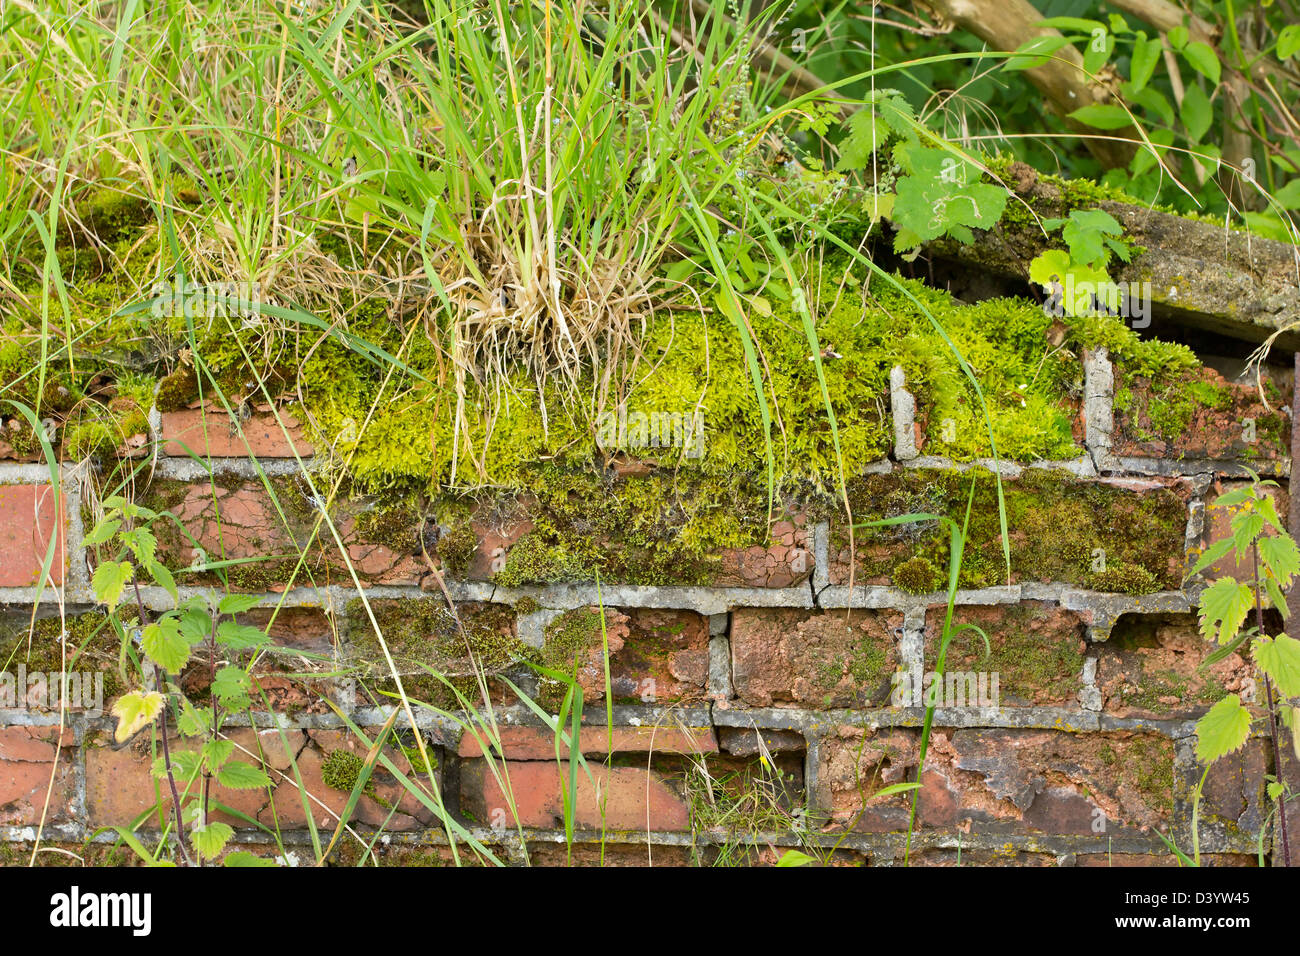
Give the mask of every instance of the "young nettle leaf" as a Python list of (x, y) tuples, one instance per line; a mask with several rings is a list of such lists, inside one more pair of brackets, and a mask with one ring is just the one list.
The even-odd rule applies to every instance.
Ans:
[(92, 576), (92, 588), (98, 601), (107, 605), (110, 613), (114, 612), (120, 602), (123, 591), (133, 577), (133, 567), (129, 562), (106, 561), (99, 565)]
[(1196, 752), (1198, 759), (1204, 763), (1210, 763), (1241, 748), (1249, 736), (1251, 721), (1250, 713), (1242, 705), (1238, 695), (1232, 694), (1218, 701), (1196, 724), (1197, 741)]
[(167, 673), (178, 674), (190, 658), (190, 645), (181, 632), (178, 621), (173, 617), (167, 617), (145, 626), (141, 640), (141, 646), (148, 658)]
[(179, 623), (180, 633), (191, 646), (206, 642), (212, 633), (212, 618), (207, 610), (190, 608), (182, 612), (179, 617)]
[(145, 565), (146, 570), (156, 583), (167, 591), (175, 602), (179, 597), (178, 590), (171, 572), (158, 561), (154, 560)]
[(121, 744), (145, 726), (151, 724), (158, 716), (164, 704), (164, 697), (156, 692), (133, 691), (120, 696), (111, 709), (112, 715), (118, 718), (118, 724), (114, 736), (116, 742)]
[(180, 700), (181, 711), (177, 721), (177, 729), (183, 736), (190, 737), (199, 736), (206, 733), (207, 727), (205, 718), (186, 697), (182, 696)]
[(1233, 542), (1238, 552), (1244, 554), (1263, 530), (1264, 522), (1263, 516), (1254, 509), (1241, 511), (1232, 517), (1230, 524)]
[(140, 528), (129, 531), (120, 532), (120, 538), (131, 550), (141, 565), (148, 565), (154, 562), (156, 555), (156, 537), (146, 528)]
[(218, 669), (211, 687), (211, 691), (224, 704), (237, 703), (247, 700), (247, 696), (251, 688), (251, 680), (247, 672), (241, 668), (231, 665)]
[(1230, 538), (1225, 538), (1211, 544), (1202, 554), (1188, 574), (1187, 578), (1193, 577), (1234, 551), (1234, 541)]
[(239, 624), (233, 621), (225, 621), (218, 625), (216, 639), (218, 643), (233, 650), (241, 650), (260, 646), (269, 640), (268, 635), (258, 628)]
[(1287, 697), (1300, 696), (1300, 642), (1283, 634), (1273, 638), (1257, 638), (1252, 648), (1255, 661), (1272, 680), (1282, 694)]
[[(198, 778), (201, 772), (202, 760), (200, 753), (192, 750), (177, 750), (173, 749), (170, 754), (173, 772), (178, 784), (182, 785)], [(164, 760), (161, 756), (154, 761), (153, 770), (155, 777), (166, 777), (166, 766)]]
[(227, 594), (220, 599), (217, 609), (220, 614), (231, 616), (249, 611), (258, 606), (261, 600), (260, 596), (247, 594)]
[(215, 772), (230, 759), (236, 748), (232, 741), (221, 739), (207, 741), (202, 748), (205, 767), (208, 772)]
[(217, 822), (206, 825), (196, 825), (191, 831), (191, 842), (197, 853), (205, 860), (213, 860), (219, 855), (233, 835), (233, 829), (229, 824)]
[(1214, 581), (1200, 596), (1200, 627), (1202, 635), (1221, 644), (1233, 639), (1254, 604), (1254, 592), (1250, 586), (1230, 578), (1221, 578)]
[(264, 771), (245, 762), (239, 761), (231, 761), (221, 768), (217, 775), (217, 780), (220, 785), (228, 788), (248, 790), (255, 789), (262, 789), (270, 786), (271, 780)]
[(1291, 536), (1283, 534), (1261, 538), (1258, 543), (1260, 559), (1266, 569), (1276, 580), (1279, 586), (1283, 588), (1287, 587), (1294, 576), (1300, 572), (1300, 549)]
[(84, 538), (83, 543), (87, 546), (103, 544), (111, 540), (121, 524), (121, 519), (107, 515), (97, 523), (89, 534)]

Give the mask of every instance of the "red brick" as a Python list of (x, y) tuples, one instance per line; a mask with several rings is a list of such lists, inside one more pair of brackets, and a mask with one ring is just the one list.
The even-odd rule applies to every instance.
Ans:
[(0, 824), (22, 826), (36, 825), (41, 821), (48, 794), (48, 810), (44, 816), (45, 823), (60, 823), (70, 819), (75, 791), (75, 739), (70, 729), (65, 729), (61, 737), (58, 727), (0, 727)]
[(1196, 615), (1125, 615), (1118, 620), (1105, 643), (1098, 646), (1096, 683), (1102, 695), (1103, 711), (1120, 717), (1185, 718), (1199, 716), (1226, 693), (1245, 691), (1254, 675), (1254, 668), (1236, 652), (1201, 673), (1199, 666), (1216, 647), (1200, 635)]
[(736, 609), (731, 618), (732, 671), (736, 695), (749, 706), (859, 707), (882, 703), (889, 698), (890, 680), (897, 662), (897, 635), (903, 623), (903, 613), (866, 610), (842, 611), (807, 611), (791, 609)]
[[(1045, 602), (1024, 602), (1017, 605), (1001, 605), (957, 608), (953, 621), (955, 629), (970, 624), (980, 628), (989, 638), (988, 652), (983, 639), (973, 630), (958, 631), (950, 642), (946, 660), (946, 682), (959, 672), (998, 674), (998, 706), (1068, 706), (1076, 704), (1084, 667), (1085, 627), (1079, 614)], [(928, 608), (925, 651), (927, 670), (937, 659), (945, 606)], [(964, 682), (959, 687), (968, 698), (974, 694), (977, 684), (967, 689)], [(960, 702), (946, 700), (940, 706), (960, 706)], [(991, 675), (985, 686), (991, 691)]]
[[(675, 726), (651, 726), (614, 727), (612, 752), (663, 753), (688, 754), (717, 752), (718, 748), (712, 729), (704, 727), (688, 728), (686, 732)], [(510, 760), (553, 760), (557, 758), (555, 736), (549, 729), (527, 726), (503, 726), (499, 732), (500, 755)], [(579, 735), (583, 754), (605, 754), (610, 752), (610, 730), (603, 726), (583, 726)], [(467, 730), (461, 737), (458, 754), (467, 758), (481, 757), (483, 752), (480, 740)], [(562, 744), (559, 756), (567, 756), (568, 746)]]
[(297, 419), (286, 411), (280, 412), (280, 422), (270, 410), (256, 412), (237, 426), (235, 420), (220, 406), (209, 404), (195, 408), (161, 413), (161, 431), (165, 443), (163, 453), (172, 456), (186, 456), (192, 453), (200, 458), (253, 456), (259, 458), (293, 457), (295, 450), (301, 458), (314, 454), (314, 448), (303, 436), (303, 431)]
[[(1157, 854), (1096, 853), (1080, 855), (1076, 858), (1075, 866), (1086, 867), (1102, 867), (1133, 868), (1160, 867), (1164, 868), (1177, 867), (1182, 865), (1173, 853)], [(1257, 865), (1257, 858), (1244, 854), (1202, 854), (1200, 865), (1214, 867), (1251, 867)]]
[[(1221, 495), (1237, 490), (1250, 487), (1251, 482), (1222, 480), (1216, 482), (1207, 498), (1205, 530), (1202, 540), (1202, 551), (1215, 543), (1232, 537), (1231, 522), (1235, 509), (1214, 506), (1213, 502)], [(1204, 570), (1202, 574), (1207, 582), (1222, 577), (1231, 577), (1249, 584), (1254, 578), (1253, 570), (1249, 556), (1238, 566), (1234, 553), (1230, 553)], [(1263, 491), (1273, 499), (1280, 523), (1286, 528), (1289, 512), (1289, 492), (1281, 487), (1266, 486)], [(1275, 530), (1266, 526), (1266, 534), (1276, 534)]]
[(715, 584), (719, 586), (732, 586), (778, 588), (789, 587), (806, 581), (813, 569), (814, 559), (811, 549), (807, 516), (803, 511), (787, 511), (786, 515), (773, 526), (768, 546), (756, 545), (744, 550), (723, 550), (721, 572)]
[(670, 845), (648, 846), (643, 842), (638, 844), (592, 844), (578, 843), (568, 847), (563, 843), (531, 843), (527, 846), (529, 865), (537, 867), (686, 867), (698, 864), (692, 855), (692, 848)]
[(37, 585), (52, 535), (58, 534), (50, 574), (55, 586), (63, 583), (68, 560), (65, 542), (66, 515), (56, 515), (55, 488), (49, 485), (0, 485), (0, 587), (23, 587)]
[[(641, 767), (609, 767), (589, 765), (591, 779), (583, 768), (577, 768), (577, 800), (572, 814), (575, 827), (587, 829), (671, 831), (689, 829), (689, 815), (685, 799), (662, 775)], [(496, 770), (508, 779), (513, 800), (508, 800), (485, 760), (466, 761), (461, 770), (461, 806), (482, 824), (511, 830), (517, 822), (525, 827), (562, 828), (564, 819), (562, 796), (570, 770), (568, 762), (540, 761), (496, 761)]]
[[(935, 730), (918, 801), (918, 825), (981, 835), (1036, 833), (1099, 836), (1150, 832), (1150, 827), (1167, 827), (1173, 811), (1173, 742), (1156, 734), (1118, 732), (1078, 734), (1044, 730)], [(819, 800), (836, 824), (874, 833), (906, 829), (912, 792), (872, 799), (885, 786), (914, 779), (920, 732), (913, 730), (868, 731), (846, 726), (823, 741)]]

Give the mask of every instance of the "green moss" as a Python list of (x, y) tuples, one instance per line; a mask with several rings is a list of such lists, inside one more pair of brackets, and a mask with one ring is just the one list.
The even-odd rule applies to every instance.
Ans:
[(916, 556), (900, 564), (894, 570), (893, 585), (911, 594), (927, 594), (937, 591), (943, 584), (943, 574), (931, 561), (924, 557)]
[(62, 623), (58, 617), (42, 617), (31, 623), (27, 615), (0, 618), (0, 671), (11, 670), (21, 663), (31, 672), (60, 672), (65, 666), (62, 639), (66, 625), (66, 671), (102, 672), (105, 700), (116, 697), (129, 688), (118, 668), (120, 645), (116, 632), (103, 614), (95, 611), (66, 617)]
[(1086, 586), (1092, 590), (1133, 595), (1140, 595), (1161, 591), (1161, 582), (1153, 572), (1142, 566), (1125, 562), (1108, 562), (1106, 570), (1102, 572), (1089, 572), (1085, 580)]
[(1172, 812), (1174, 805), (1174, 759), (1172, 742), (1166, 739), (1144, 735), (1133, 740), (1126, 749), (1124, 765), (1133, 776), (1137, 787), (1144, 795), (1151, 806), (1159, 810)]
[(453, 526), (439, 538), (436, 549), (444, 567), (453, 577), (464, 578), (478, 549), (478, 538), (467, 520)]
[(525, 596), (516, 601), (514, 605), (515, 612), (517, 616), (521, 616), (534, 613), (541, 609), (541, 605), (531, 597)]
[[(958, 655), (977, 666), (977, 670), (999, 674), (1000, 693), (1030, 699), (1040, 693), (1055, 701), (1071, 701), (1077, 690), (1079, 677), (1085, 662), (1078, 634), (1036, 630), (1033, 625), (1045, 615), (1042, 609), (1024, 604), (999, 610), (998, 628), (989, 630), (987, 651), (982, 637), (972, 631), (964, 632), (955, 639), (948, 658), (950, 671)], [(931, 641), (930, 654), (937, 653), (935, 642)]]
[(364, 768), (364, 759), (358, 755), (344, 749), (337, 749), (330, 752), (323, 761), (321, 770), (323, 782), (332, 789), (349, 793), (353, 790)]

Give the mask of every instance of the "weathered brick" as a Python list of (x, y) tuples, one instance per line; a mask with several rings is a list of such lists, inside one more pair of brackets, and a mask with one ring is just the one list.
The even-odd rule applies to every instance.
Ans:
[(605, 651), (609, 653), (609, 688), (616, 703), (670, 703), (703, 698), (707, 689), (709, 633), (707, 620), (696, 612), (667, 610), (604, 608), (603, 613), (599, 607), (577, 608), (558, 617), (547, 625), (540, 660), (550, 668), (573, 674), (575, 657), (579, 662), (577, 679), (589, 703), (605, 699)]
[(56, 727), (18, 727), (0, 727), (0, 824), (26, 826), (39, 824), (43, 818), (47, 824), (65, 822), (70, 819), (75, 795), (75, 739), (70, 729), (60, 730)]
[(696, 865), (691, 848), (671, 845), (648, 846), (644, 842), (632, 845), (612, 843), (598, 844), (576, 843), (569, 847), (562, 843), (531, 843), (527, 846), (529, 865), (541, 867), (648, 867), (684, 867)]
[[(918, 801), (918, 825), (985, 835), (1028, 833), (1095, 835), (1147, 832), (1153, 826), (1167, 826), (1173, 807), (1173, 744), (1156, 734), (1118, 732), (1079, 734), (1041, 730), (939, 730), (934, 731)], [(906, 829), (911, 792), (872, 800), (872, 795), (884, 787), (914, 777), (920, 736), (917, 730), (868, 731), (845, 726), (822, 742), (819, 800), (837, 824), (875, 833)]]
[(1112, 450), (1120, 456), (1161, 459), (1206, 459), (1220, 461), (1236, 460), (1257, 465), (1289, 457), (1290, 422), (1283, 410), (1291, 404), (1290, 389), (1282, 391), (1269, 383), (1271, 409), (1266, 408), (1255, 385), (1229, 383), (1218, 372), (1207, 367), (1187, 372), (1174, 381), (1156, 384), (1144, 376), (1128, 374), (1117, 365), (1115, 380), (1115, 425)]
[(890, 679), (897, 662), (897, 638), (903, 623), (902, 613), (865, 610), (843, 611), (807, 611), (791, 609), (737, 609), (732, 613), (731, 634), (733, 684), (740, 701), (750, 706), (861, 707), (883, 703), (889, 696)]
[[(1217, 832), (1253, 847), (1260, 830), (1272, 807), (1267, 795), (1267, 776), (1273, 772), (1272, 744), (1265, 738), (1252, 738), (1239, 750), (1225, 756), (1213, 764), (1205, 778), (1199, 810), (1199, 823), (1203, 844), (1209, 844)], [(1182, 769), (1182, 780), (1185, 823), (1190, 824), (1192, 794), (1205, 768), (1197, 762)]]
[(1195, 615), (1124, 615), (1115, 623), (1106, 642), (1096, 647), (1097, 664), (1096, 683), (1101, 693), (1103, 711), (1121, 717), (1146, 717), (1158, 719), (1186, 718), (1200, 715), (1226, 694), (1246, 690), (1253, 676), (1253, 667), (1236, 652), (1202, 672), (1197, 669), (1216, 646), (1200, 635)]
[(764, 749), (771, 753), (794, 751), (804, 751), (807, 747), (807, 740), (802, 733), (795, 731), (732, 727), (718, 727), (719, 748), (724, 752), (736, 756), (752, 756), (762, 753)]
[(302, 428), (296, 417), (285, 411), (280, 412), (280, 420), (265, 406), (251, 412), (249, 416), (238, 422), (216, 403), (207, 403), (194, 408), (163, 412), (161, 416), (161, 431), (164, 442), (163, 453), (170, 456), (187, 456), (192, 454), (202, 458), (226, 457), (291, 458), (296, 454), (304, 458), (314, 454), (314, 447), (304, 439)]
[[(946, 658), (944, 696), (935, 703), (945, 707), (974, 706), (977, 687), (988, 687), (985, 697), (992, 696), (992, 674), (997, 674), (997, 695), (999, 707), (1074, 705), (1082, 685), (1085, 625), (1077, 613), (1043, 602), (1024, 602), (1018, 605), (973, 606), (959, 608), (953, 618), (954, 629), (969, 625), (980, 628), (989, 640), (989, 652), (981, 636), (973, 630), (959, 630), (950, 642)], [(937, 660), (945, 607), (936, 605), (927, 611), (925, 658), (928, 667)], [(973, 674), (984, 674), (986, 683), (956, 677)], [(919, 695), (913, 689), (913, 698), (924, 706), (923, 686)], [(949, 689), (963, 692), (952, 700)]]
[[(1235, 509), (1228, 507), (1216, 507), (1212, 502), (1221, 495), (1250, 486), (1250, 482), (1242, 481), (1222, 480), (1216, 482), (1207, 497), (1205, 529), (1202, 539), (1202, 547), (1207, 548), (1212, 544), (1232, 537), (1231, 522)], [(1201, 575), (1209, 582), (1221, 577), (1230, 577), (1248, 583), (1254, 580), (1254, 573), (1249, 556), (1239, 565), (1231, 552), (1204, 570)], [(1289, 492), (1282, 487), (1266, 486), (1264, 492), (1272, 498), (1279, 520), (1283, 527), (1287, 526), (1289, 510)], [(1275, 534), (1276, 530), (1266, 525), (1265, 532), (1270, 535)]]
[(807, 581), (815, 563), (811, 548), (807, 516), (803, 511), (793, 511), (775, 524), (771, 532), (771, 542), (767, 546), (757, 545), (742, 550), (732, 549), (723, 551), (721, 574), (715, 582), (716, 586), (734, 586), (775, 588), (788, 587)]
[[(945, 514), (961, 526), (971, 499), (971, 519), (959, 582), (964, 589), (1024, 582), (1062, 582), (1103, 591), (1147, 592), (1180, 587), (1185, 560), (1185, 536), (1192, 485), (1183, 479), (1079, 479), (1060, 471), (1030, 468), (1017, 478), (1002, 480), (1011, 554), (1010, 583), (1003, 556), (997, 490), (992, 474), (980, 468), (962, 472), (914, 469), (858, 477), (848, 484), (855, 525), (913, 513)], [(892, 585), (917, 593), (934, 593), (946, 587), (948, 532), (938, 521), (859, 529), (854, 533), (854, 584)], [(842, 514), (831, 513), (830, 578), (836, 585), (849, 583), (849, 538)]]
[[(671, 831), (689, 829), (688, 807), (678, 788), (660, 774), (637, 766), (611, 767), (588, 765), (591, 779), (583, 768), (577, 768), (576, 800), (572, 813), (574, 827), (583, 829)], [(465, 761), (461, 769), (461, 807), (480, 823), (510, 831), (517, 821), (525, 827), (562, 828), (564, 824), (562, 792), (567, 785), (570, 763), (563, 761), (497, 761), (497, 771), (508, 779), (512, 799), (507, 798), (504, 790), (484, 760)]]
[[(717, 752), (718, 748), (712, 728), (707, 727), (682, 728), (677, 726), (621, 726), (612, 728), (612, 750), (610, 744), (610, 728), (590, 725), (581, 727), (579, 738), (583, 754), (627, 753), (671, 753), (688, 754)], [(499, 739), (491, 748), (496, 756), (512, 760), (554, 760), (557, 756), (556, 735), (549, 730), (539, 727), (513, 725), (499, 727)], [(467, 730), (462, 735), (458, 749), (459, 756), (469, 758), (482, 757), (484, 744), (489, 743)], [(558, 756), (568, 756), (568, 745), (561, 743)]]
[[(1121, 868), (1142, 867), (1154, 867), (1169, 868), (1183, 865), (1174, 854), (1091, 853), (1078, 855), (1074, 865), (1082, 867), (1112, 867)], [(1249, 867), (1258, 865), (1254, 857), (1244, 854), (1202, 854), (1200, 865), (1214, 867)]]
[[(169, 510), (185, 528), (193, 542), (165, 521), (155, 523), (161, 558), (187, 582), (187, 569), (208, 561), (245, 561), (225, 569), (232, 586), (246, 590), (283, 590), (292, 577), (294, 585), (351, 582), (349, 562), (363, 582), (378, 584), (419, 584), (428, 570), (420, 556), (422, 519), (412, 505), (381, 506), (365, 499), (343, 499), (333, 506), (330, 513), (348, 554), (341, 554), (304, 487), (294, 478), (271, 477), (269, 493), (261, 481), (222, 474), (210, 483), (155, 480), (142, 501), (156, 510)], [(200, 581), (212, 577), (200, 571)]]
[(69, 560), (65, 543), (66, 515), (67, 502), (65, 498), (63, 515), (58, 513), (55, 488), (48, 485), (0, 485), (0, 587), (23, 587), (38, 584), (51, 539), (55, 537), (54, 552), (49, 574), (55, 586), (63, 583)]

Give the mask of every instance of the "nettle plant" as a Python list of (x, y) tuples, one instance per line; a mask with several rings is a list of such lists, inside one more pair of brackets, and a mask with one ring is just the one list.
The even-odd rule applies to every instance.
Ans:
[[(1276, 818), (1277, 843), (1283, 865), (1291, 865), (1285, 806), (1295, 795), (1280, 774), (1282, 764), (1281, 727), (1290, 731), (1298, 759), (1297, 720), (1300, 715), (1300, 641), (1283, 634), (1270, 636), (1265, 628), (1264, 595), (1284, 618), (1289, 614), (1283, 591), (1300, 570), (1300, 549), (1282, 527), (1268, 488), (1277, 482), (1262, 481), (1252, 473), (1253, 483), (1219, 496), (1211, 506), (1229, 510), (1231, 536), (1209, 546), (1188, 575), (1192, 577), (1230, 554), (1251, 573), (1247, 581), (1225, 576), (1217, 579), (1200, 595), (1200, 625), (1203, 636), (1219, 645), (1200, 666), (1202, 670), (1245, 648), (1263, 676), (1265, 714), (1258, 716), (1236, 692), (1221, 698), (1197, 723), (1196, 756), (1206, 767), (1196, 788), (1192, 830), (1194, 863), (1199, 864), (1198, 810), (1205, 779), (1214, 763), (1241, 749), (1261, 722), (1265, 725), (1272, 747), (1276, 774), (1267, 776), (1266, 791), (1272, 806), (1270, 818)], [(1254, 626), (1246, 626), (1253, 612)]]
[[(252, 710), (250, 669), (258, 651), (270, 640), (263, 630), (239, 623), (233, 618), (258, 604), (257, 596), (201, 594), (182, 600), (172, 575), (157, 557), (157, 540), (150, 527), (160, 516), (156, 512), (117, 496), (104, 500), (105, 513), (84, 541), (112, 555), (98, 563), (91, 582), (97, 600), (105, 605), (122, 643), (120, 664), (129, 683), (128, 664), (138, 678), (138, 688), (122, 695), (111, 709), (118, 722), (114, 737), (119, 746), (147, 727), (156, 726), (161, 753), (151, 768), (175, 814), (167, 821), (158, 850), (151, 852), (128, 828), (115, 828), (124, 841), (149, 864), (160, 864), (170, 836), (175, 835), (176, 862), (200, 865), (218, 859), (234, 834), (230, 824), (213, 820), (213, 782), (234, 790), (267, 789), (272, 781), (261, 768), (235, 757), (236, 745), (221, 732), (232, 716)], [(207, 663), (209, 701), (196, 703), (182, 689), (179, 676), (193, 660)], [(170, 594), (174, 607), (152, 615), (145, 605), (139, 588), (142, 574)], [(244, 850), (225, 855), (226, 866), (273, 865), (268, 861)], [(192, 746), (173, 750), (169, 725)]]

